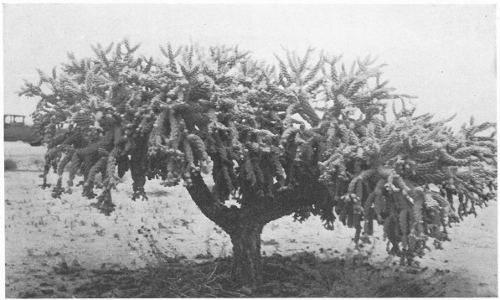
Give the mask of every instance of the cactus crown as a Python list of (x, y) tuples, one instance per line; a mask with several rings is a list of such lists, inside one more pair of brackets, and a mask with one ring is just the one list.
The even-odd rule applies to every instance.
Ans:
[[(50, 76), (40, 71), (39, 83), (25, 83), (19, 95), (41, 98), (32, 116), (47, 145), (44, 179), (51, 168), (60, 176), (52, 194), (57, 198), (71, 189), (75, 176), (83, 176), (83, 195), (89, 198), (97, 197), (96, 207), (107, 215), (113, 211), (111, 192), (120, 177), (130, 170), (133, 181), (133, 199), (146, 198), (144, 187), (146, 179), (160, 179), (166, 187), (178, 184), (193, 185), (192, 175), (210, 171), (214, 182), (211, 193), (221, 203), (233, 198), (243, 206), (270, 203), (283, 191), (301, 191), (316, 181), (325, 187), (324, 195), (308, 201), (294, 211), (295, 219), (302, 220), (311, 215), (320, 215), (326, 227), (332, 229), (336, 216), (345, 224), (356, 229), (356, 241), (372, 234), (374, 220), (382, 225), (394, 251), (409, 261), (425, 249), (425, 242), (430, 236), (438, 243), (446, 238), (446, 227), (453, 221), (494, 196), (496, 186), (496, 137), (482, 134), (487, 129), (497, 127), (493, 123), (474, 124), (473, 120), (457, 132), (446, 126), (447, 120), (433, 121), (431, 114), (415, 115), (415, 107), (409, 107), (411, 96), (395, 93), (381, 77), (381, 67), (371, 57), (356, 60), (349, 69), (335, 56), (320, 54), (309, 48), (302, 58), (289, 51), (272, 66), (253, 59), (237, 47), (211, 47), (207, 49), (193, 46), (174, 48), (169, 44), (161, 50), (165, 57), (162, 61), (137, 55), (137, 47), (125, 40), (115, 45), (93, 47), (94, 57), (79, 60), (69, 53), (69, 62), (60, 66), (60, 75), (55, 68)], [(401, 101), (403, 107), (399, 112), (393, 107), (396, 120), (388, 123), (386, 107), (390, 101)], [(448, 201), (455, 193), (464, 204), (457, 211)], [(63, 187), (62, 175), (69, 164), (68, 186)]]

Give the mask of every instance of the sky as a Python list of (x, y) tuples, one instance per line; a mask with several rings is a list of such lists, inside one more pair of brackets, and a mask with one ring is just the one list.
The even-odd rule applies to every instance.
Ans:
[(283, 47), (301, 53), (309, 46), (335, 54), (343, 54), (347, 66), (358, 56), (377, 55), (381, 63), (388, 63), (383, 77), (399, 92), (416, 96), (417, 113), (432, 112), (440, 119), (458, 113), (452, 125), (460, 125), (474, 115), (477, 121), (496, 121), (496, 58), (495, 5), (367, 5), (295, 4), (257, 4), (253, 5), (203, 4), (4, 4), (4, 112), (28, 115), (35, 109), (36, 100), (16, 96), (24, 80), (37, 81), (36, 67), (48, 72), (55, 66), (65, 61), (67, 51), (74, 52), (77, 58), (93, 54), (89, 45), (99, 42), (104, 45), (127, 38), (133, 42), (142, 42), (140, 52), (148, 56), (160, 57), (159, 46), (169, 42), (176, 45), (194, 42), (205, 46), (221, 44), (238, 45), (243, 49), (250, 50), (254, 56), (273, 62), (273, 54), (283, 54)]

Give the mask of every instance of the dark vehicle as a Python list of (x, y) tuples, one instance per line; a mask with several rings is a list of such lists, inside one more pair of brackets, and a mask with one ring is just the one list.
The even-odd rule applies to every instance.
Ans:
[(27, 126), (25, 123), (25, 116), (21, 115), (8, 114), (4, 116), (4, 141), (22, 141), (28, 143), (32, 146), (40, 146), (42, 142), (42, 138), (36, 131), (32, 126)]

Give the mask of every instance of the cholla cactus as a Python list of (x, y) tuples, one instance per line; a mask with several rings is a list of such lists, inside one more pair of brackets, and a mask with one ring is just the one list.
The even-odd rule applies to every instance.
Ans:
[[(107, 215), (114, 210), (110, 192), (129, 169), (133, 179), (133, 199), (146, 199), (144, 185), (147, 179), (160, 179), (166, 187), (183, 183), (202, 212), (230, 235), (233, 243), (236, 275), (248, 284), (255, 285), (261, 281), (260, 234), (265, 223), (291, 213), (300, 221), (313, 214), (321, 216), (327, 228), (332, 229), (336, 218), (355, 230), (354, 242), (369, 240), (375, 221), (383, 226), (389, 250), (402, 258), (402, 262), (410, 264), (416, 255), (423, 255), (428, 238), (433, 238), (436, 244), (448, 238), (446, 228), (496, 195), (496, 137), (480, 133), (496, 125), (489, 123), (465, 126), (457, 134), (446, 125), (447, 120), (433, 122), (430, 114), (414, 116), (415, 107), (408, 108), (410, 96), (397, 94), (381, 80), (381, 67), (370, 57), (354, 62), (348, 71), (339, 58), (316, 53), (310, 48), (302, 59), (289, 52), (272, 67), (251, 58), (236, 47), (214, 47), (207, 49), (192, 46), (160, 48), (166, 59), (156, 60), (136, 56), (137, 47), (124, 40), (116, 45), (92, 47), (96, 57), (77, 60), (72, 54), (59, 75), (54, 71), (50, 78), (41, 71), (39, 84), (26, 83), (20, 94), (41, 98), (33, 117), (48, 146), (43, 187), (47, 186), (46, 175), (52, 166), (59, 177), (52, 196), (59, 197), (72, 190), (74, 178), (82, 176), (83, 196), (98, 199), (94, 206)], [(387, 122), (387, 106), (392, 101), (402, 101), (402, 111), (394, 110), (396, 121)], [(215, 185), (209, 189), (202, 174), (210, 172)], [(61, 176), (69, 165), (69, 179), (65, 187)], [(456, 209), (452, 203), (454, 193), (459, 196), (460, 204)], [(238, 201), (240, 206), (226, 206), (225, 202), (231, 199)]]

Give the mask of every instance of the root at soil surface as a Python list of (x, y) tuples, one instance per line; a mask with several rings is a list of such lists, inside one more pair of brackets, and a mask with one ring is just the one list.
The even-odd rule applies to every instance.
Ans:
[(302, 253), (285, 257), (276, 255), (264, 258), (264, 284), (253, 291), (239, 285), (231, 279), (231, 258), (219, 259), (202, 263), (170, 261), (153, 268), (145, 268), (134, 270), (123, 268), (103, 268), (99, 270), (82, 270), (78, 273), (63, 275), (59, 274), (65, 288), (54, 289), (54, 293), (46, 293), (50, 286), (21, 293), (18, 297), (95, 297), (118, 298), (139, 297), (303, 297), (411, 297), (443, 296), (446, 283), (446, 272), (437, 272), (424, 276), (425, 269), (412, 269), (390, 266), (372, 265), (361, 257), (339, 258), (322, 260), (309, 253)]

